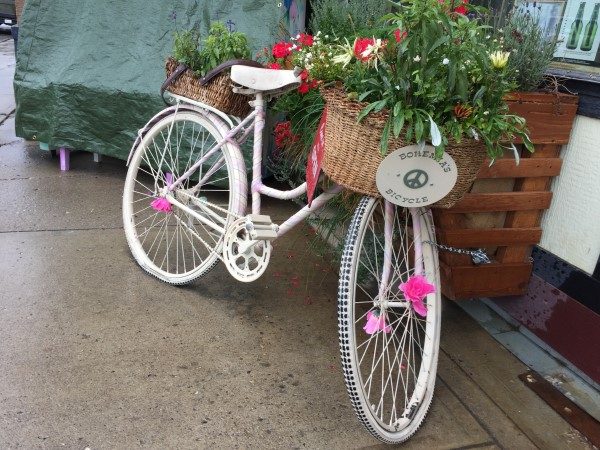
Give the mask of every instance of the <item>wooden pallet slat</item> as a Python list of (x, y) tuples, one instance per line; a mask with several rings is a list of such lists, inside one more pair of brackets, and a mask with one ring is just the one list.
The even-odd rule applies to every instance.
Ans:
[(526, 290), (532, 271), (532, 263), (520, 263), (502, 264), (494, 263), (477, 266), (450, 266), (440, 261), (440, 271), (442, 278), (442, 291), (447, 297), (452, 298), (492, 297), (506, 295), (517, 295)]
[(540, 227), (532, 227), (530, 228), (499, 228), (475, 229), (438, 230), (440, 242), (444, 242), (446, 245), (463, 247), (496, 246), (527, 245), (532, 245), (540, 242), (542, 231)]
[[(505, 222), (505, 227), (528, 227), (539, 226), (541, 219), (541, 213), (533, 211), (515, 211), (508, 213)], [(531, 177), (517, 180), (514, 190), (522, 192), (536, 192), (542, 190), (548, 191), (550, 187), (551, 181), (551, 177)], [(522, 262), (528, 259), (531, 253), (531, 248), (528, 246), (517, 246), (500, 249), (497, 254), (498, 261), (509, 263), (516, 262)], [(557, 157), (560, 153), (561, 145), (552, 144), (536, 145), (536, 152), (527, 155), (524, 159), (532, 161), (547, 157)]]
[(507, 211), (519, 211), (547, 209), (550, 204), (552, 196), (552, 192), (540, 191), (534, 192), (518, 192), (484, 193), (468, 193), (453, 207), (447, 212), (456, 213), (490, 212)]
[[(533, 268), (529, 258), (533, 245), (539, 242), (542, 232), (540, 225), (542, 212), (550, 206), (552, 194), (549, 190), (552, 178), (560, 173), (562, 161), (559, 157), (561, 144), (567, 143), (577, 108), (578, 100), (576, 96), (557, 93), (517, 93), (508, 96), (508, 106), (512, 113), (525, 117), (530, 137), (535, 147), (535, 153), (531, 154), (523, 150), (520, 165), (516, 165), (513, 159), (499, 159), (491, 167), (488, 160), (480, 167), (477, 178), (482, 181), (473, 192), (467, 194), (451, 209), (434, 211), (436, 234), (440, 243), (461, 248), (484, 247), (489, 250), (494, 263), (475, 267), (468, 255), (459, 255), (440, 251), (440, 267), (443, 293), (453, 300), (485, 296), (489, 297), (524, 294)], [(504, 180), (496, 184), (492, 179), (515, 179), (512, 192), (504, 192), (508, 182)], [(495, 185), (498, 191), (489, 192)], [(484, 226), (497, 228), (481, 228), (483, 222)]]
[(562, 165), (562, 160), (559, 158), (540, 158), (536, 159), (530, 158), (525, 158), (520, 161), (519, 165), (516, 165), (515, 161), (511, 159), (499, 160), (495, 162), (490, 166), (487, 159), (477, 175), (477, 179), (502, 178), (513, 178), (540, 177), (557, 176), (560, 172)]

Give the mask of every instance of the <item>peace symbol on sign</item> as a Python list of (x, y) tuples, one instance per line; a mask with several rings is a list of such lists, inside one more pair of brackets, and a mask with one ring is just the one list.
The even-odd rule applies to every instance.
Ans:
[(403, 179), (404, 183), (408, 188), (415, 189), (421, 188), (427, 184), (429, 178), (427, 173), (420, 169), (413, 169), (406, 173)]

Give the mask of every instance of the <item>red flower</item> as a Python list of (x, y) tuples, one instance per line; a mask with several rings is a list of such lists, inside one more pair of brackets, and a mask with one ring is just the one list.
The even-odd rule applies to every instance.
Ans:
[(462, 15), (466, 15), (468, 10), (467, 8), (468, 2), (468, 0), (462, 0), (462, 4), (455, 8), (454, 11), (454, 12)]
[[(465, 15), (468, 11), (468, 0), (460, 0), (461, 4), (460, 4), (455, 8), (454, 8), (453, 12), (458, 14)], [(448, 10), (450, 6), (447, 4), (447, 0), (438, 0), (440, 4), (445, 5)], [(454, 3), (454, 0), (450, 0), (451, 5), (455, 4)]]
[(272, 53), (275, 58), (284, 58), (291, 54), (292, 43), (283, 42), (279, 42), (273, 46)]
[(472, 114), (473, 110), (473, 108), (467, 105), (461, 104), (457, 104), (454, 108), (454, 113), (457, 118), (462, 119), (467, 118)]
[(374, 38), (357, 38), (354, 45), (354, 53), (357, 59), (361, 61), (368, 61), (370, 58), (370, 56), (366, 56), (366, 57), (362, 55), (364, 51), (366, 51), (369, 46), (373, 45), (375, 41)]
[(312, 46), (314, 42), (314, 39), (312, 35), (304, 33), (300, 33), (298, 37), (298, 43), (303, 46)]
[(309, 92), (310, 88), (309, 84), (310, 83), (302, 82), (298, 89), (298, 92), (302, 94), (305, 94)]
[(300, 77), (302, 81), (306, 81), (308, 78), (309, 74), (307, 70), (305, 69), (300, 73)]
[(277, 62), (272, 62), (267, 64), (267, 68), (270, 69), (276, 70), (280, 70), (281, 68), (280, 64)]
[(400, 29), (396, 29), (394, 32), (394, 36), (397, 43), (400, 43), (403, 39), (407, 37), (407, 31), (401, 31)]
[(275, 142), (276, 147), (281, 149), (286, 147), (298, 141), (299, 140), (299, 136), (292, 133), (291, 128), (291, 122), (287, 121), (285, 122), (281, 122), (276, 125), (274, 130)]

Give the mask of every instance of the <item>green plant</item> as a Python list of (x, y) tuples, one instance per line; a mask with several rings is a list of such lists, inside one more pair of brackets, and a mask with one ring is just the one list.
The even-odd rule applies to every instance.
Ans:
[[(545, 73), (553, 58), (557, 43), (556, 37), (549, 38), (545, 30), (540, 26), (539, 17), (523, 11), (517, 10), (507, 18), (504, 27), (498, 30), (498, 34), (503, 41), (504, 49), (510, 53), (510, 58), (508, 64), (508, 70), (516, 82), (516, 89), (523, 91), (532, 91), (537, 89), (542, 82)], [(557, 33), (551, 33), (553, 37)]]
[(200, 53), (202, 64), (200, 71), (202, 75), (211, 70), (223, 62), (232, 59), (250, 59), (251, 53), (246, 35), (240, 32), (229, 32), (225, 26), (221, 22), (216, 22), (211, 25), (208, 36), (204, 39)]
[(203, 76), (223, 62), (232, 59), (249, 59), (251, 54), (247, 38), (242, 32), (229, 32), (225, 26), (219, 22), (212, 23), (207, 36), (200, 43), (200, 34), (195, 30), (189, 30), (175, 33), (173, 52), (173, 57), (181, 63), (185, 64), (199, 76)]
[(199, 33), (195, 30), (188, 30), (184, 31), (179, 31), (174, 33), (174, 42), (172, 55), (178, 62), (186, 65), (194, 70), (201, 67), (202, 63), (198, 49), (200, 37)]
[[(529, 150), (533, 148), (526, 134), (524, 119), (509, 113), (503, 97), (516, 86), (507, 68), (509, 54), (503, 51), (500, 40), (491, 38), (491, 28), (475, 18), (468, 18), (466, 0), (461, 2), (432, 0), (407, 0), (400, 6), (398, 11), (385, 17), (384, 25), (372, 33), (376, 36), (386, 29), (389, 39), (357, 38), (352, 46), (346, 46), (345, 55), (334, 58), (335, 63), (346, 64), (353, 70), (341, 81), (349, 97), (368, 103), (358, 118), (360, 119), (373, 112), (387, 110), (390, 115), (382, 134), (381, 145), (382, 154), (386, 152), (389, 137), (403, 135), (408, 142), (429, 141), (436, 147), (437, 154), (441, 156), (450, 139), (474, 138), (483, 140), (491, 159), (498, 157), (516, 136), (520, 137)], [(480, 8), (470, 7), (475, 13), (483, 13)]]
[(315, 35), (319, 31), (324, 35), (330, 35), (340, 37), (349, 37), (361, 32), (361, 30), (373, 28), (379, 18), (391, 10), (391, 2), (387, 2), (383, 0), (317, 0), (312, 3), (312, 14), (310, 24), (310, 28)]

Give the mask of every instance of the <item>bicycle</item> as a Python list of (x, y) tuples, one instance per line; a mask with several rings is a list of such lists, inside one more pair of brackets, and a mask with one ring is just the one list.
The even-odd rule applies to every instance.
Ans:
[[(298, 87), (300, 81), (295, 71), (266, 69), (238, 64), (230, 66), (234, 91), (251, 97), (252, 112), (244, 118), (236, 120), (211, 107), (187, 98), (171, 94), (175, 104), (161, 111), (140, 130), (130, 153), (123, 197), (123, 214), (125, 234), (133, 256), (145, 271), (165, 282), (177, 285), (191, 282), (204, 275), (221, 260), (236, 279), (246, 282), (254, 281), (264, 273), (270, 260), (271, 241), (283, 235), (342, 191), (341, 187), (333, 186), (279, 225), (261, 213), (261, 195), (282, 199), (298, 198), (306, 192), (306, 184), (284, 192), (267, 186), (262, 183), (262, 137), (268, 100)], [(440, 285), (437, 253), (435, 239), (432, 216), (428, 209), (402, 208), (381, 199), (363, 196), (356, 208), (345, 239), (339, 274), (338, 303), (338, 321), (341, 359), (347, 391), (358, 418), (373, 435), (384, 442), (399, 443), (411, 437), (421, 425), (430, 406), (434, 389), (439, 348), (441, 309), (439, 290), (426, 296), (427, 313), (423, 318), (399, 290), (399, 285), (413, 275), (425, 275), (436, 287)], [(252, 131), (254, 138), (252, 161), (251, 214), (246, 212), (248, 190), (246, 165), (240, 147)]]

